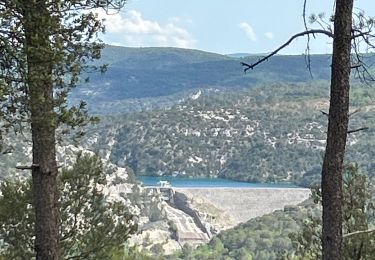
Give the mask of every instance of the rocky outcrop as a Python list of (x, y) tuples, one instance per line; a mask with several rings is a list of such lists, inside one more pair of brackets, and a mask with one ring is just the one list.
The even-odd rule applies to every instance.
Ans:
[(211, 239), (212, 235), (210, 228), (207, 224), (202, 221), (200, 214), (198, 211), (192, 208), (186, 195), (180, 192), (174, 192), (174, 193), (172, 206), (182, 211), (190, 216), (191, 216), (198, 228), (200, 228)]

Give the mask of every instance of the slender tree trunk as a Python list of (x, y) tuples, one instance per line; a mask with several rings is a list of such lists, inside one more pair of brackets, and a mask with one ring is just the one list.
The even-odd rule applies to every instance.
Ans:
[(331, 75), (331, 86), (329, 116), (326, 151), (323, 164), (322, 175), (322, 193), (323, 215), (323, 238), (323, 259), (328, 260), (342, 260), (342, 245), (343, 241), (342, 234), (342, 175), (348, 127), (349, 99), (349, 94), (350, 84), (349, 80), (351, 68), (350, 58), (351, 48), (351, 40), (352, 18), (353, 0), (336, 0), (336, 8), (334, 22), (334, 34), (332, 64)]
[(55, 142), (56, 119), (54, 111), (52, 62), (53, 56), (50, 45), (49, 32), (52, 25), (51, 17), (45, 5), (45, 1), (38, 1), (22, 0), (24, 8), (24, 27), (25, 29), (28, 76), (27, 80), (30, 93), (31, 129), (32, 133), (33, 155), (33, 168), (32, 173), (34, 206), (36, 214), (35, 233), (35, 241), (36, 259), (46, 260), (59, 259), (59, 218), (58, 201), (57, 172)]

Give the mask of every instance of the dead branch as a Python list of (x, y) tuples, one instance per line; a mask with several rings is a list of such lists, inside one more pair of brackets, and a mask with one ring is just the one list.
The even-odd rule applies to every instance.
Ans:
[(343, 235), (343, 238), (347, 238), (355, 235), (362, 234), (367, 234), (375, 232), (375, 229), (372, 229), (368, 230), (357, 231), (349, 233)]
[(258, 65), (266, 61), (271, 57), (275, 55), (281, 50), (288, 46), (291, 42), (297, 38), (304, 36), (319, 34), (323, 34), (329, 37), (333, 38), (334, 34), (326, 30), (320, 29), (310, 29), (312, 30), (307, 30), (296, 34), (291, 37), (288, 41), (283, 44), (278, 48), (269, 54), (258, 60), (257, 62), (250, 64), (241, 61), (241, 65), (245, 67), (243, 72), (247, 72), (247, 70), (252, 69)]
[(362, 66), (362, 64), (355, 64), (351, 66), (351, 69), (356, 69)]
[(328, 117), (330, 115), (328, 113), (322, 110), (319, 111), (324, 115)]
[(37, 168), (40, 166), (37, 164), (33, 164), (30, 166), (16, 166), (16, 169), (23, 170), (31, 170), (35, 168)]
[[(33, 164), (30, 166), (16, 166), (16, 169), (23, 170), (31, 170), (35, 168), (39, 168), (40, 167), (39, 164)], [(63, 167), (64, 166), (60, 165), (56, 167), (58, 169)]]
[[(311, 64), (310, 47), (310, 35), (307, 35), (307, 41), (305, 53), (306, 53), (305, 60), (308, 69), (311, 77), (312, 77)], [(304, 0), (303, 9), (303, 19), (305, 30), (305, 31), (309, 30), (307, 26), (306, 15), (306, 10), (307, 0)]]
[(361, 108), (359, 108), (350, 113), (349, 114), (348, 116), (350, 117), (357, 113), (361, 111)]
[(370, 129), (368, 128), (370, 127), (362, 127), (360, 128), (347, 131), (347, 134), (349, 134), (361, 131), (366, 130)]
[[(361, 111), (361, 108), (359, 108), (350, 113), (347, 115), (350, 117), (357, 113)], [(319, 111), (324, 115), (328, 117), (329, 115), (330, 114), (322, 110)], [(362, 130), (364, 130), (363, 128)]]

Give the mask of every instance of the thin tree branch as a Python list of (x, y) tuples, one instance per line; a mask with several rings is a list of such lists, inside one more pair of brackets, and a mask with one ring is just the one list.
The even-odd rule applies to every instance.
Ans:
[(291, 42), (297, 38), (308, 35), (323, 34), (329, 37), (333, 38), (334, 34), (326, 30), (320, 29), (311, 29), (313, 30), (309, 30), (298, 33), (292, 36), (288, 41), (283, 44), (278, 48), (266, 56), (258, 60), (257, 62), (250, 64), (241, 61), (241, 65), (245, 67), (244, 72), (247, 72), (247, 70), (252, 69), (258, 65), (266, 61), (271, 57), (275, 55), (281, 50), (288, 46)]
[(330, 115), (328, 113), (322, 110), (319, 111), (324, 115), (328, 117)]
[[(305, 53), (306, 53), (305, 60), (308, 69), (311, 77), (312, 77), (311, 65), (310, 48), (310, 35), (307, 35), (307, 41)], [(304, 0), (303, 11), (303, 19), (305, 30), (306, 31), (308, 31), (307, 23), (306, 18), (306, 10), (307, 0)]]
[(39, 164), (33, 164), (30, 166), (16, 166), (16, 169), (23, 170), (31, 170), (35, 168), (38, 168), (39, 166)]
[(357, 113), (361, 111), (361, 108), (359, 108), (350, 113), (349, 114), (348, 116), (350, 117)]
[[(357, 113), (361, 111), (361, 108), (359, 108), (350, 113), (347, 115), (350, 117)], [(330, 115), (328, 113), (322, 110), (319, 111), (324, 115), (328, 117)]]
[(375, 232), (375, 229), (372, 229), (368, 230), (357, 231), (349, 233), (343, 235), (343, 238), (347, 238), (355, 235), (362, 234), (367, 234)]
[(355, 64), (351, 66), (351, 69), (356, 69), (362, 66), (362, 64)]
[(361, 131), (366, 130), (370, 129), (368, 128), (370, 127), (364, 127), (360, 128), (347, 131), (347, 134), (349, 134)]
[[(307, 26), (306, 17), (306, 10), (307, 0), (304, 0), (303, 9), (303, 19), (305, 30), (308, 30)], [(309, 35), (308, 36), (309, 38)]]
[(372, 34), (371, 36), (371, 32), (373, 31), (368, 31), (364, 32), (360, 30), (356, 29), (353, 29), (353, 34), (351, 38), (354, 39), (359, 38), (357, 37), (373, 36)]
[[(17, 166), (14, 168), (21, 170), (31, 170), (35, 168), (39, 168), (40, 167), (39, 164), (33, 164), (30, 166)], [(63, 167), (64, 166), (60, 165), (56, 167), (58, 169)]]

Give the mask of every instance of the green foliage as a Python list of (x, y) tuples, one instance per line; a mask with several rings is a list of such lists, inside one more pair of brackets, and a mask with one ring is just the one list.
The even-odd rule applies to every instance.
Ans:
[(178, 239), (177, 232), (178, 230), (176, 225), (174, 221), (173, 220), (169, 220), (167, 224), (168, 224), (169, 228), (168, 229), (171, 234), (171, 237), (176, 240)]
[(31, 239), (34, 229), (35, 215), (31, 203), (32, 199), (32, 195), (30, 181), (16, 181), (12, 182), (2, 182), (0, 185), (0, 246), (4, 250), (0, 250), (0, 260), (2, 256), (8, 259), (31, 259), (34, 254), (33, 249), (33, 240)]
[[(244, 181), (265, 182), (291, 182), (307, 187), (320, 182), (322, 156), (325, 146), (327, 118), (319, 110), (325, 110), (328, 98), (328, 85), (324, 82), (313, 84), (273, 84), (240, 91), (228, 91), (216, 93), (203, 93), (197, 100), (188, 100), (167, 110), (159, 110), (128, 114), (120, 116), (103, 118), (98, 128), (90, 130), (90, 135), (97, 137), (96, 148), (104, 153), (111, 149), (111, 160), (118, 165), (129, 165), (137, 175), (171, 175), (195, 177), (222, 177)], [(347, 155), (348, 160), (357, 160), (366, 172), (373, 172), (375, 165), (370, 160), (375, 154), (370, 144), (375, 142), (372, 126), (375, 126), (375, 118), (373, 113), (357, 113), (351, 120), (351, 129), (367, 125), (371, 130), (350, 134)], [(352, 90), (358, 92), (357, 98), (375, 93), (372, 89), (360, 91), (358, 86), (354, 86)], [(370, 108), (371, 104), (366, 101), (360, 103)], [(109, 135), (99, 134), (111, 128)], [(111, 140), (115, 140), (113, 147), (106, 144)], [(353, 106), (357, 102), (355, 98)]]
[(105, 198), (104, 190), (107, 184), (104, 167), (99, 156), (92, 156), (79, 155), (76, 164), (70, 169), (62, 171), (60, 178), (61, 185), (63, 188), (61, 194), (61, 215), (62, 221), (67, 224), (62, 226), (62, 234), (63, 248), (67, 250), (63, 254), (70, 257), (81, 257), (82, 259), (93, 258), (107, 258), (111, 249), (124, 243), (128, 238), (130, 234), (136, 232), (136, 227), (132, 222), (132, 216), (128, 211), (127, 207), (122, 201), (111, 201)]
[(111, 258), (113, 260), (161, 260), (165, 259), (165, 257), (156, 255), (151, 255), (149, 254), (151, 253), (146, 250), (139, 250), (139, 248), (135, 247), (129, 247), (125, 245), (124, 247), (113, 251)]
[[(171, 259), (263, 259), (268, 260), (289, 259), (313, 260), (321, 258), (321, 194), (319, 188), (313, 188), (311, 199), (297, 206), (286, 206), (283, 210), (276, 211), (270, 214), (250, 220), (231, 229), (223, 231), (215, 237), (206, 245), (199, 246), (196, 250), (185, 246), (182, 251)], [(357, 165), (347, 165), (344, 180), (344, 234), (357, 231), (372, 230), (375, 224), (373, 217), (375, 212), (373, 204), (374, 198), (374, 193), (371, 189), (371, 185), (366, 176), (360, 173)], [(375, 232), (357, 234), (344, 238), (344, 251), (345, 259), (372, 259), (375, 248)]]
[[(108, 200), (103, 189), (107, 183), (106, 176), (106, 170), (99, 156), (91, 156), (79, 154), (76, 162), (71, 169), (64, 169), (59, 176), (59, 183), (61, 194), (60, 201), (61, 223), (60, 230), (61, 234), (62, 252), (64, 258), (87, 259), (108, 259), (115, 248), (122, 248), (123, 243), (127, 240), (130, 234), (136, 232), (136, 226), (126, 205), (121, 201), (114, 201)], [(0, 212), (0, 240), (4, 247), (0, 254), (11, 259), (23, 259), (33, 257), (33, 230), (35, 219), (31, 204), (32, 198), (30, 180), (14, 180), (1, 183)]]
[[(372, 197), (368, 180), (366, 176), (360, 173), (358, 165), (346, 165), (343, 178), (343, 224), (344, 240), (343, 253), (344, 259), (371, 259), (375, 250), (375, 232), (365, 233), (361, 233), (346, 237), (345, 234), (352, 233), (358, 231), (365, 231), (371, 229), (374, 225), (370, 220), (370, 216), (374, 216), (375, 208), (372, 202)], [(295, 255), (300, 259), (316, 259), (321, 258), (321, 227), (322, 225), (321, 216), (314, 216), (310, 215), (308, 219), (303, 222), (302, 229), (297, 233), (289, 234), (295, 249)], [(313, 194), (314, 204), (321, 205), (321, 192), (316, 188)]]
[[(187, 244), (183, 247), (182, 251), (179, 256), (176, 256), (176, 258), (183, 259), (195, 260), (196, 259), (208, 259), (206, 260), (213, 259), (231, 259), (225, 254), (229, 251), (224, 246), (224, 245), (221, 240), (217, 238), (213, 238), (208, 245), (204, 245), (199, 247), (199, 250), (195, 250)], [(248, 258), (251, 259), (253, 258)]]
[(146, 189), (141, 190), (139, 186), (137, 185), (133, 185), (131, 194), (127, 194), (127, 198), (131, 201), (132, 205), (140, 209), (140, 215), (148, 218), (150, 222), (155, 222), (159, 220), (161, 220), (165, 218), (165, 216), (164, 212), (160, 203), (160, 198), (156, 195), (155, 194), (151, 195)]
[(285, 252), (292, 250), (292, 244), (287, 234), (298, 229), (298, 225), (306, 216), (308, 211), (312, 210), (309, 206), (305, 207), (297, 207), (291, 210), (287, 208), (283, 211), (277, 211), (271, 214), (253, 219), (245, 223), (239, 225), (231, 229), (223, 231), (209, 242), (209, 244), (200, 246), (194, 250), (190, 248), (184, 248), (176, 258), (181, 259), (260, 259), (269, 260), (276, 259)]
[(105, 46), (98, 38), (98, 34), (105, 31), (103, 22), (93, 10), (100, 8), (107, 10), (118, 10), (124, 6), (125, 0), (94, 1), (56, 0), (45, 2), (39, 2), (24, 0), (8, 0), (0, 3), (0, 117), (0, 148), (4, 146), (2, 137), (10, 131), (21, 132), (30, 122), (31, 111), (36, 109), (40, 106), (46, 111), (54, 111), (37, 120), (41, 121), (47, 117), (53, 127), (63, 126), (67, 132), (73, 128), (85, 125), (94, 119), (87, 114), (85, 102), (77, 102), (72, 106), (67, 105), (67, 97), (72, 88), (84, 81), (80, 77), (82, 72), (101, 71), (101, 67), (92, 63), (101, 57), (101, 49)]

